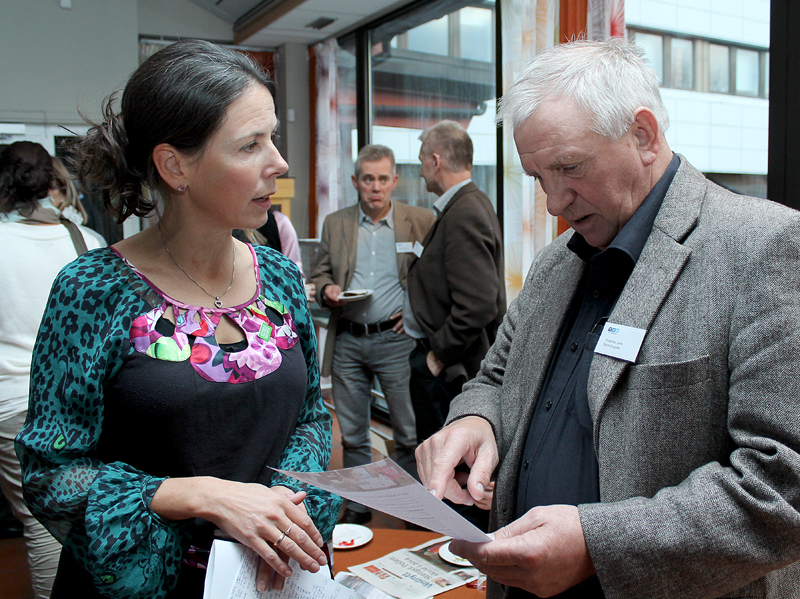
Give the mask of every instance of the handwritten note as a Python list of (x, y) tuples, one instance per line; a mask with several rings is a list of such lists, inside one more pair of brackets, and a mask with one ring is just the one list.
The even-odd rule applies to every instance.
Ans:
[(228, 541), (215, 540), (212, 546), (204, 588), (204, 599), (364, 599), (360, 594), (332, 580), (327, 567), (322, 567), (316, 574), (301, 569), (295, 560), (289, 561), (294, 574), (286, 580), (283, 590), (257, 591), (256, 578), (260, 558), (254, 551), (240, 544)]

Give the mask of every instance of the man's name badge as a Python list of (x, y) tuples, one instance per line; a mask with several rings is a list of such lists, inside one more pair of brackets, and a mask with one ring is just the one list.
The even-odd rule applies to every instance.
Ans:
[(424, 250), (424, 246), (419, 242), (418, 241), (414, 242), (413, 250), (412, 250), (415, 255), (419, 258), (422, 254)]
[(597, 343), (594, 352), (634, 363), (646, 334), (646, 330), (614, 323), (607, 322)]
[(396, 242), (396, 253), (400, 254), (401, 253), (413, 253), (413, 242)]

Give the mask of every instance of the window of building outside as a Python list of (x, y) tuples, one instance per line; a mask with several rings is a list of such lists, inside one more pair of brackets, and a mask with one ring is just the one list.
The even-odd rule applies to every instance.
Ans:
[(752, 50), (736, 48), (736, 94), (758, 96), (760, 88), (759, 83), (760, 58), (758, 52)]
[[(769, 48), (748, 47), (740, 42), (691, 35), (683, 31), (660, 31), (631, 24), (628, 29), (630, 39), (642, 48), (647, 59), (655, 69), (662, 88), (670, 92), (664, 93), (673, 103), (692, 102), (698, 108), (711, 101), (720, 116), (710, 127), (691, 119), (675, 119), (670, 130), (675, 131), (676, 151), (690, 155), (699, 148), (707, 148), (707, 155), (728, 157), (707, 162), (702, 170), (713, 181), (742, 194), (766, 197), (766, 149), (765, 140), (761, 139), (764, 129), (757, 119), (740, 116), (738, 124), (731, 115), (758, 114), (768, 96)], [(720, 94), (716, 99), (701, 95), (693, 97), (693, 92)], [(749, 172), (739, 170), (753, 167), (760, 170)], [(743, 140), (739, 146), (729, 140)], [(697, 153), (701, 160), (704, 153)]]
[(671, 87), (686, 89), (692, 89), (694, 81), (694, 54), (693, 49), (694, 45), (692, 40), (677, 38), (672, 38), (670, 45), (670, 61), (671, 65), (670, 74)]
[[(494, 124), (496, 91), (495, 68), (495, 4), (493, 0), (436, 0), (412, 12), (404, 12), (368, 28), (371, 52), (369, 99), (371, 110), (364, 111), (362, 118), (369, 118), (370, 142), (389, 146), (395, 153), (399, 183), (392, 196), (411, 205), (432, 207), (436, 196), (426, 191), (425, 184), (419, 175), (419, 135), (426, 128), (443, 119), (456, 120), (468, 130), (474, 145), (473, 180), (490, 198), (496, 207), (497, 183), (497, 131)], [(348, 204), (355, 203), (356, 193), (349, 181), (358, 147), (356, 97), (356, 36), (339, 39), (339, 93), (341, 153), (347, 162), (345, 189)]]
[(768, 83), (769, 53), (766, 49), (762, 50), (742, 47), (720, 41), (711, 41), (701, 38), (678, 37), (670, 32), (641, 31), (629, 26), (629, 38), (642, 48), (646, 57), (656, 72), (663, 87), (768, 98)]
[(642, 32), (635, 33), (635, 43), (639, 45), (644, 51), (648, 61), (656, 72), (660, 84), (664, 84), (663, 69), (663, 36), (659, 35)]
[(730, 90), (730, 49), (726, 46), (715, 44), (709, 44), (709, 92), (728, 93)]

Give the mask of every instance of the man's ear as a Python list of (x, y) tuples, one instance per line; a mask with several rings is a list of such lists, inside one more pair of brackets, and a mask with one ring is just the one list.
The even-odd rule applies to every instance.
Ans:
[(358, 180), (355, 175), (351, 175), (351, 180), (355, 189), (358, 190)]
[(660, 151), (661, 139), (661, 134), (656, 117), (650, 109), (643, 107), (639, 107), (634, 114), (634, 120), (631, 126), (634, 137), (636, 141), (636, 148), (640, 155), (645, 166), (650, 166), (656, 159)]
[(186, 157), (171, 145), (165, 143), (161, 143), (154, 148), (152, 156), (154, 164), (162, 180), (170, 187), (176, 190), (187, 187), (188, 183), (185, 170)]

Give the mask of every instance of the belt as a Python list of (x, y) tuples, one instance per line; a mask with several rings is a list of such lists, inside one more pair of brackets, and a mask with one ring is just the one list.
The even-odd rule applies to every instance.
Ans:
[(378, 323), (365, 324), (357, 323), (340, 317), (337, 324), (337, 334), (345, 331), (356, 337), (360, 337), (367, 335), (383, 332), (392, 328), (397, 324), (399, 318), (388, 320)]

